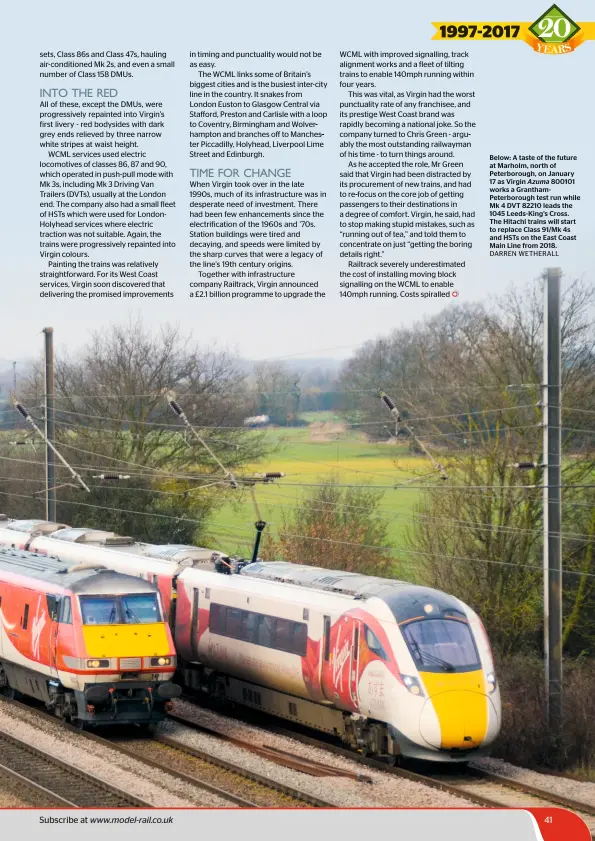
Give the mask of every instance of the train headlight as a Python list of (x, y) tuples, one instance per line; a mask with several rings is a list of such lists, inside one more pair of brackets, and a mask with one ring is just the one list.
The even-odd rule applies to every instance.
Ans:
[(411, 694), (423, 697), (425, 693), (424, 692), (421, 685), (419, 679), (413, 676), (405, 675), (401, 675), (401, 678), (404, 684)]
[(494, 672), (489, 672), (486, 676), (487, 689), (490, 694), (494, 692), (496, 688), (497, 684), (496, 677)]
[(86, 663), (87, 668), (93, 669), (104, 668), (108, 668), (110, 665), (110, 659), (93, 659), (91, 660), (87, 660)]
[(154, 667), (175, 667), (175, 657), (169, 656), (162, 656), (158, 657), (148, 658), (145, 663), (145, 666)]

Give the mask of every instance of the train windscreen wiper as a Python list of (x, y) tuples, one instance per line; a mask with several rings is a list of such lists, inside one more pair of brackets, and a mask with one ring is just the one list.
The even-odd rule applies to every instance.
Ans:
[(125, 613), (126, 617), (136, 623), (140, 623), (140, 619), (138, 617), (132, 610), (129, 606), (125, 608)]
[(417, 654), (420, 664), (424, 664), (424, 658), (441, 666), (448, 672), (454, 672), (455, 668), (453, 664), (446, 660), (425, 650), (422, 651), (417, 641), (412, 640), (412, 646)]

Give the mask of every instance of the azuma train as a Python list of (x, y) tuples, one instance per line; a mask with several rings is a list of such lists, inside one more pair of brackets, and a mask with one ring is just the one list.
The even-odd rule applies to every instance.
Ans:
[(178, 679), (186, 688), (208, 693), (210, 697), (240, 704), (335, 735), (357, 750), (395, 760), (405, 757), (435, 761), (464, 762), (486, 754), (499, 732), (501, 713), (500, 692), (487, 636), (478, 615), (461, 601), (443, 592), (399, 581), (280, 562), (241, 562), (214, 551), (191, 546), (153, 546), (92, 529), (75, 529), (43, 521), (5, 520), (0, 520), (0, 545), (49, 554), (69, 562), (99, 563), (112, 570), (142, 578), (158, 588), (169, 613), (178, 659)]

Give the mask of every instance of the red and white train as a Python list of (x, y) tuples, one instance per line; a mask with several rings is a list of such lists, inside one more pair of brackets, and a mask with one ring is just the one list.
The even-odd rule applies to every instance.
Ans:
[(181, 678), (186, 686), (334, 734), (357, 749), (392, 758), (403, 756), (440, 761), (466, 761), (486, 753), (499, 732), (501, 711), (499, 690), (488, 640), (480, 618), (458, 599), (435, 590), (393, 580), (277, 562), (247, 564), (199, 547), (151, 546), (92, 529), (72, 529), (51, 522), (0, 520), (0, 543), (54, 555), (64, 560), (92, 562), (147, 579), (159, 587), (164, 603), (169, 604)]
[(172, 637), (156, 588), (138, 577), (124, 575), (96, 565), (83, 563), (69, 567), (54, 557), (0, 547), (0, 693), (11, 698), (18, 693), (41, 700), (55, 715), (83, 726), (115, 723), (149, 725), (162, 719), (172, 698), (178, 696), (181, 688), (171, 682), (177, 665)]

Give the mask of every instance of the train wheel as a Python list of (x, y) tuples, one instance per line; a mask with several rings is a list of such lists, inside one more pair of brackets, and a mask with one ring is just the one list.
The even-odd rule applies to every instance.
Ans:
[(17, 696), (17, 692), (13, 688), (8, 685), (3, 685), (5, 686), (0, 687), (0, 695), (10, 700), (14, 700)]

